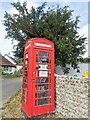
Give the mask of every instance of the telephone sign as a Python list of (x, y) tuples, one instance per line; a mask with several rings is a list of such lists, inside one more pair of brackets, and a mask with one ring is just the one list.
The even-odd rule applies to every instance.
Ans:
[(39, 115), (51, 112), (55, 111), (54, 110), (54, 43), (44, 38), (32, 38), (27, 41), (24, 47), (24, 62), (23, 71), (22, 88), (22, 110), (26, 115), (26, 116), (30, 117)]

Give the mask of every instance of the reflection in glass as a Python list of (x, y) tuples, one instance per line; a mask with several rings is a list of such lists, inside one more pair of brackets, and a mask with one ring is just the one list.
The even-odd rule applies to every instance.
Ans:
[(48, 104), (48, 99), (44, 98), (46, 99), (42, 99), (38, 100), (38, 105)]
[(36, 52), (36, 56), (40, 55), (39, 54), (39, 52)]
[(44, 57), (48, 56), (48, 52), (36, 52), (36, 56), (46, 56)]
[(39, 56), (48, 56), (48, 52), (39, 52)]
[(24, 78), (24, 82), (27, 82), (28, 80), (25, 76)]
[(25, 98), (27, 93), (25, 89), (24, 91), (24, 97), (25, 95)]
[(39, 92), (38, 94), (38, 98), (43, 97), (47, 97), (48, 96), (48, 92)]
[(28, 52), (26, 55), (26, 59), (28, 59)]
[(26, 66), (28, 64), (28, 60), (26, 58), (25, 62)]
[(48, 58), (36, 58), (36, 62), (44, 63), (48, 63)]
[(28, 74), (27, 70), (26, 72), (25, 70), (24, 75), (27, 76)]
[(25, 66), (25, 70), (29, 69), (28, 68), (28, 66)]
[(26, 98), (24, 96), (24, 101), (26, 104)]
[(36, 89), (41, 90), (48, 90), (48, 85), (38, 85), (38, 88)]
[(40, 68), (39, 67), (39, 64), (36, 64), (36, 69)]
[(24, 84), (24, 88), (27, 88), (27, 84)]
[(44, 83), (48, 82), (48, 78), (36, 78), (36, 82), (40, 83), (39, 82), (41, 83), (44, 82)]

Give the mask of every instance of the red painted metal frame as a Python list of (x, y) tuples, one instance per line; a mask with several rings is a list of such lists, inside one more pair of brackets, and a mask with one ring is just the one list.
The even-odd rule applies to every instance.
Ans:
[[(24, 54), (24, 62), (23, 71), (22, 88), (22, 103), (21, 107), (24, 112), (25, 112), (28, 117), (36, 116), (39, 115), (47, 113), (54, 111), (55, 106), (54, 101), (55, 103), (54, 94), (54, 43), (44, 38), (32, 38), (34, 39), (29, 39), (26, 43), (24, 47), (25, 47)], [(48, 76), (50, 82), (50, 80), (51, 78), (51, 84), (49, 81), (49, 83), (36, 83), (36, 62), (37, 64), (36, 59), (36, 53), (37, 51), (44, 52), (48, 52), (49, 54), (49, 61), (48, 65), (52, 64), (51, 65), (51, 69), (48, 70), (48, 72), (51, 72), (51, 76)], [(49, 87), (49, 89), (48, 90), (44, 90), (40, 91), (41, 92), (42, 92), (48, 91), (49, 96), (48, 97), (44, 97), (47, 98), (48, 98), (48, 104), (40, 105), (41, 106), (37, 105), (35, 107), (35, 100), (44, 99), (44, 98), (39, 98), (35, 98), (35, 93), (37, 92), (36, 87), (35, 89), (36, 85), (41, 85), (43, 84), (47, 84)], [(28, 55), (28, 70), (26, 70), (27, 74), (28, 82), (24, 82), (25, 74), (25, 59), (26, 61), (25, 56), (27, 53)], [(35, 43), (37, 43), (51, 45), (51, 47), (36, 46)], [(24, 90), (26, 90), (26, 102), (24, 102), (25, 95), (24, 94)], [(27, 86), (25, 89), (24, 86), (27, 85)], [(50, 96), (50, 91), (51, 91), (51, 95)], [(51, 62), (50, 64), (50, 60), (51, 58)], [(51, 85), (51, 89), (50, 89), (50, 85)], [(51, 102), (50, 104), (50, 100), (51, 98)], [(39, 93), (39, 89), (38, 91)]]

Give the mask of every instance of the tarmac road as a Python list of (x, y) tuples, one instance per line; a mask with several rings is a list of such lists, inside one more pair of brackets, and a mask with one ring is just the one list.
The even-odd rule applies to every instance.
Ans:
[[(1, 90), (0, 92), (2, 92), (1, 95), (2, 93), (2, 103), (5, 103), (9, 97), (13, 95), (13, 93), (14, 95), (16, 91), (21, 88), (21, 82), (22, 78), (15, 78), (13, 79), (12, 79), (8, 80), (10, 79), (6, 80), (0, 80), (1, 85), (2, 84), (2, 91)], [(2, 82), (2, 83), (1, 83), (1, 82)]]

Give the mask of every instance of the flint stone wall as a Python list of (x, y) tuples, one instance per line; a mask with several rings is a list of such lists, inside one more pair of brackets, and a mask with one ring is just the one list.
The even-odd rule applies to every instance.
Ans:
[(65, 76), (55, 75), (56, 77), (56, 85), (55, 83), (56, 87), (55, 85), (56, 91), (56, 106), (55, 113), (59, 116), (57, 117), (64, 118), (88, 118), (88, 79), (86, 78), (75, 77)]

